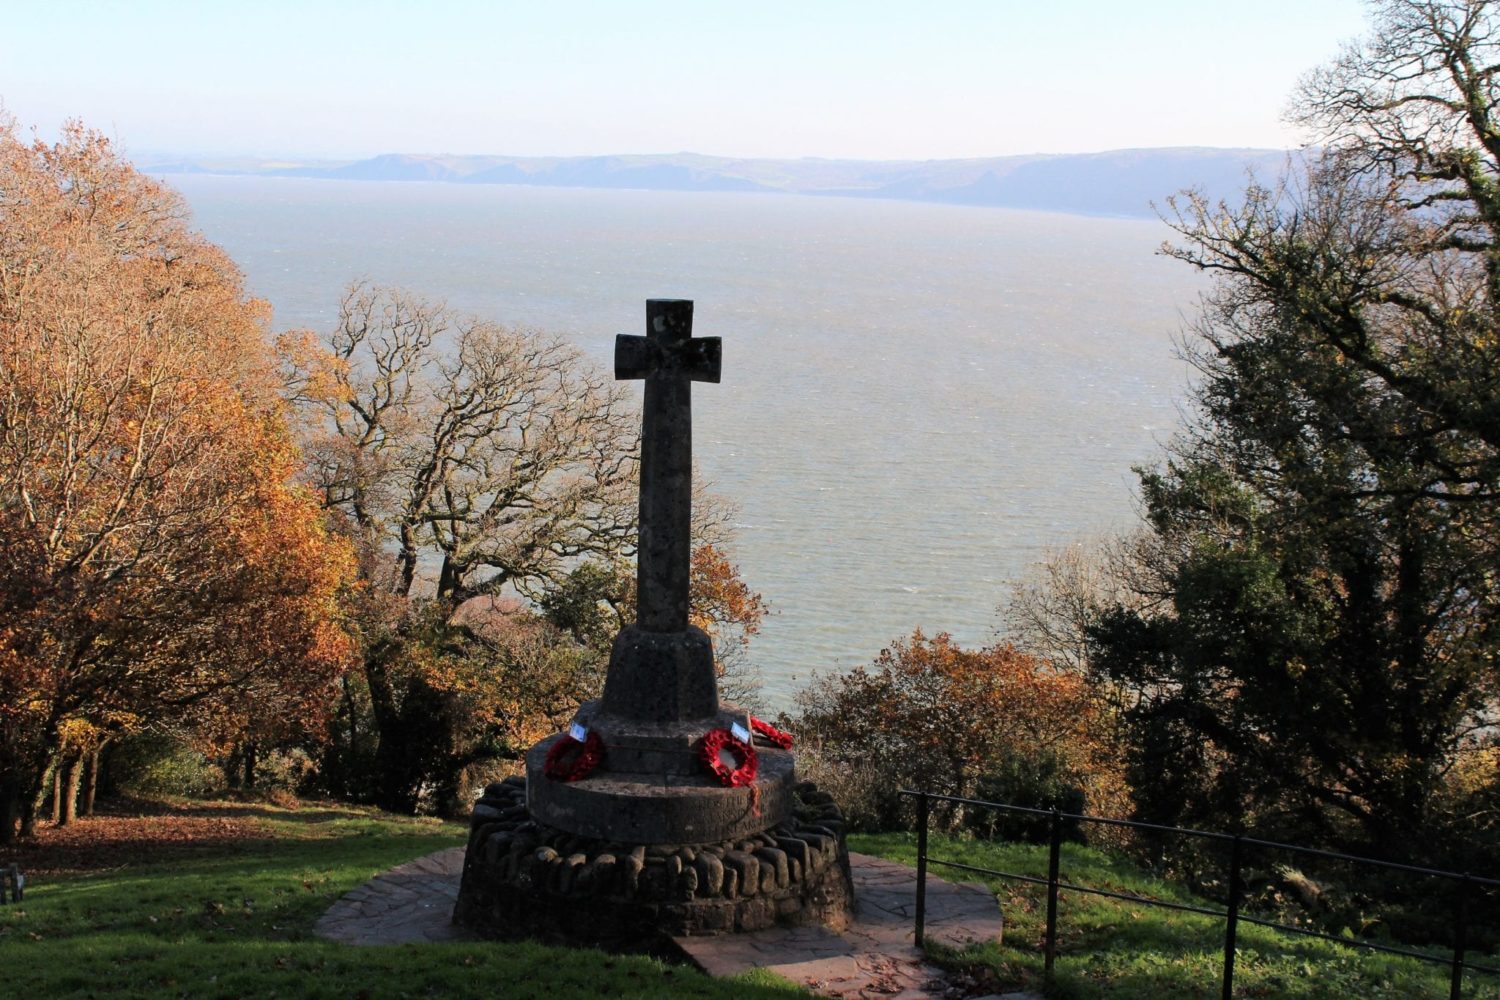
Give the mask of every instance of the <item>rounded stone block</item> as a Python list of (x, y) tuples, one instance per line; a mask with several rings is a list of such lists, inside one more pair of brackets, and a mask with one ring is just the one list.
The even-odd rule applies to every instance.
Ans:
[(772, 748), (758, 748), (758, 777), (753, 787), (725, 788), (707, 774), (645, 774), (604, 770), (574, 782), (553, 781), (544, 775), (545, 755), (561, 733), (537, 744), (527, 755), (527, 805), (530, 816), (538, 822), (581, 836), (626, 843), (687, 845), (708, 844), (750, 836), (786, 820), (793, 810), (792, 788), (796, 780), (793, 754)]
[[(521, 806), (525, 788), (490, 785), (473, 820), (474, 838), (468, 850), (454, 916), (455, 921), (492, 937), (532, 936), (633, 947), (660, 942), (658, 935), (710, 934), (761, 929), (776, 924), (822, 923), (836, 930), (845, 925), (851, 911), (852, 886), (841, 838), (836, 855), (818, 872), (809, 871), (777, 843), (808, 844), (824, 835), (810, 828), (806, 794), (814, 789), (805, 782), (792, 788), (794, 807), (786, 821), (760, 833), (708, 845), (634, 844), (594, 840), (544, 825), (529, 816), (495, 824), (487, 818), (489, 808)], [(489, 844), (499, 840), (507, 847), (492, 859)]]

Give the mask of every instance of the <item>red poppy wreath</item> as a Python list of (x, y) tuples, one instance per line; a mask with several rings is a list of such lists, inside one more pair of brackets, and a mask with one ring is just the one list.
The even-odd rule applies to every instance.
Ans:
[(753, 785), (758, 770), (758, 757), (753, 745), (736, 738), (728, 729), (720, 728), (709, 731), (702, 739), (700, 746), (700, 757), (707, 768), (721, 784), (727, 787), (740, 787)]
[(603, 757), (604, 747), (597, 733), (589, 732), (584, 741), (580, 742), (568, 734), (564, 734), (549, 750), (544, 763), (544, 773), (551, 780), (566, 782), (576, 781), (586, 777), (597, 768)]
[(750, 721), (751, 727), (754, 733), (764, 738), (772, 744), (784, 750), (790, 750), (793, 744), (793, 738), (791, 734), (781, 730), (762, 720), (751, 716)]

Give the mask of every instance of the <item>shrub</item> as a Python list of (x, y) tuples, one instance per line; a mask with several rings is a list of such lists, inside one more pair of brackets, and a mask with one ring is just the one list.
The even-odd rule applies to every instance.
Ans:
[(127, 795), (153, 796), (166, 795), (194, 797), (208, 796), (224, 790), (223, 771), (192, 746), (185, 737), (171, 732), (145, 731), (122, 738), (109, 755), (108, 764), (113, 786)]
[[(982, 775), (1013, 770), (1008, 787), (1022, 789), (1021, 775), (1034, 773), (1033, 786), (1046, 773), (1053, 784), (1084, 790), (1084, 805), (1114, 804), (1108, 793), (1119, 786), (1119, 754), (1106, 735), (1113, 732), (1085, 680), (1075, 672), (1059, 670), (1006, 644), (965, 651), (943, 633), (929, 639), (919, 630), (882, 651), (871, 668), (857, 668), (849, 674), (816, 678), (798, 697), (799, 714), (787, 720), (804, 742), (814, 744), (829, 768), (869, 768), (878, 778), (872, 793), (871, 821), (886, 829), (910, 825), (911, 806), (896, 795), (903, 787), (972, 798)], [(931, 813), (936, 827), (954, 829), (963, 823), (962, 810), (942, 805)]]
[[(1085, 789), (1069, 772), (1066, 763), (1054, 753), (1040, 753), (1033, 756), (1011, 757), (999, 761), (979, 777), (975, 785), (975, 797), (987, 801), (1044, 810), (1056, 809), (1063, 813), (1081, 814), (1087, 806)], [(976, 808), (965, 812), (964, 826), (984, 839), (1045, 843), (1050, 839), (1050, 816)], [(1080, 820), (1062, 820), (1062, 835), (1065, 840), (1083, 843), (1085, 838)]]
[(820, 790), (828, 792), (841, 807), (849, 830), (857, 832), (878, 832), (894, 825), (891, 817), (899, 814), (898, 785), (872, 762), (849, 762), (830, 757), (817, 743), (805, 741), (798, 733), (797, 754), (798, 777), (816, 783)]

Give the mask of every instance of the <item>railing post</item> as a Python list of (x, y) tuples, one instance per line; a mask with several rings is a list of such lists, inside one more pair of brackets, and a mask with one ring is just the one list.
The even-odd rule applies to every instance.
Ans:
[(1055, 807), (1051, 809), (1048, 875), (1048, 888), (1045, 948), (1045, 973), (1047, 980), (1051, 982), (1055, 958), (1057, 941), (1056, 928), (1061, 836), (1061, 825), (1059, 812)]
[(1454, 942), (1449, 1000), (1460, 1000), (1462, 991), (1467, 931), (1467, 914), (1472, 883), (1472, 875), (1465, 873), (1459, 885), (1459, 892), (1455, 916)]
[(927, 865), (927, 850), (929, 815), (929, 804), (928, 795), (925, 790), (918, 790), (917, 796), (917, 869), (915, 932), (915, 943), (918, 948), (924, 947), (925, 921), (925, 904)]
[(1229, 889), (1223, 962), (1222, 1000), (1232, 1000), (1238, 916), (1242, 892), (1241, 870), (1242, 842), (1243, 838), (1241, 834), (1236, 834), (1233, 838), (1230, 858)]

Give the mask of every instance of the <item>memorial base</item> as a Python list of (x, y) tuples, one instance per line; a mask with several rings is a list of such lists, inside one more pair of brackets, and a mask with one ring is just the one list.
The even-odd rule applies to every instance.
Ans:
[(491, 938), (536, 937), (615, 946), (650, 942), (652, 938), (759, 930), (778, 924), (819, 923), (839, 930), (847, 924), (853, 901), (843, 816), (831, 797), (808, 782), (791, 787), (791, 809), (773, 826), (742, 836), (707, 844), (626, 843), (569, 833), (535, 820), (527, 808), (526, 779), (517, 777), (489, 786), (474, 810), (454, 921)]
[(758, 774), (753, 786), (725, 788), (706, 772), (697, 747), (705, 732), (747, 721), (747, 714), (728, 705), (709, 718), (686, 722), (644, 723), (614, 717), (601, 710), (601, 702), (589, 701), (578, 710), (576, 721), (601, 737), (606, 748), (601, 766), (584, 779), (570, 782), (549, 780), (544, 773), (547, 755), (562, 733), (543, 739), (526, 755), (527, 809), (537, 823), (582, 836), (627, 843), (695, 845), (737, 840), (782, 823), (792, 812), (795, 765), (793, 753), (768, 746), (757, 746)]

